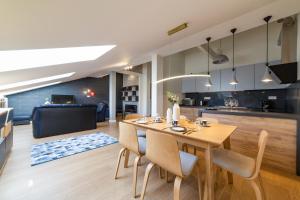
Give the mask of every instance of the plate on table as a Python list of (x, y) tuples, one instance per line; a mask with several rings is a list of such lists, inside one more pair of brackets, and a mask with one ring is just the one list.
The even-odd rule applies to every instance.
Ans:
[(148, 122), (148, 121), (144, 119), (139, 119), (141, 120), (137, 120), (136, 123), (141, 124), (147, 124)]
[(171, 130), (177, 132), (185, 132), (187, 129), (184, 127), (176, 126), (178, 127), (171, 127)]

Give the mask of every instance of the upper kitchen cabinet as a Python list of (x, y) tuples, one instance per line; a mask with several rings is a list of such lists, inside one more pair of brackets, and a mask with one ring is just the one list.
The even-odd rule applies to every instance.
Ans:
[(266, 69), (265, 64), (266, 63), (258, 63), (260, 64), (255, 64), (255, 89), (280, 89), (285, 88), (290, 84), (281, 84), (275, 81), (277, 79), (273, 76), (275, 76), (272, 72), (271, 76), (273, 77), (273, 81), (271, 82), (266, 83), (261, 81), (261, 80), (264, 75)]
[(214, 70), (216, 71), (212, 71), (210, 72), (211, 78), (212, 86), (208, 88), (208, 91), (213, 92), (220, 91), (221, 89), (221, 74), (220, 70)]
[(221, 71), (218, 70), (210, 72), (212, 85), (213, 86), (209, 87), (205, 86), (208, 80), (208, 78), (197, 78), (196, 81), (196, 88), (197, 92), (213, 92), (220, 91), (220, 72)]
[(205, 86), (205, 85), (207, 82), (207, 78), (205, 77), (198, 77), (200, 78), (196, 78), (196, 92), (206, 92), (208, 91), (208, 87)]
[(247, 66), (237, 67), (236, 70), (236, 75), (239, 82), (236, 86), (236, 90), (242, 91), (243, 90), (251, 90), (255, 89), (254, 72), (254, 65), (245, 65)]
[[(236, 90), (236, 86), (234, 85), (229, 84), (229, 83), (233, 77), (232, 72), (233, 74), (232, 69), (224, 69), (220, 71), (221, 75), (221, 91), (232, 91)], [(237, 76), (238, 80), (239, 82), (239, 79)]]
[(186, 79), (182, 79), (182, 92), (185, 93), (191, 93), (196, 92), (196, 79), (194, 78), (184, 78)]

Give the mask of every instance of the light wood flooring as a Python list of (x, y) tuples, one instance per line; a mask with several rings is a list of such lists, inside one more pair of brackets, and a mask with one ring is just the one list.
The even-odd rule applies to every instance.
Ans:
[[(126, 169), (120, 168), (119, 179), (115, 180), (113, 178), (118, 153), (121, 147), (118, 143), (94, 150), (82, 153), (32, 167), (30, 165), (30, 153), (32, 144), (45, 142), (63, 138), (95, 132), (95, 130), (40, 139), (33, 139), (31, 126), (17, 126), (14, 130), (14, 146), (6, 165), (0, 178), (0, 200), (127, 200), (132, 199), (131, 194), (133, 156), (131, 156), (130, 163), (130, 167)], [(262, 173), (263, 181), (267, 194), (267, 200), (300, 200), (300, 178), (293, 175), (284, 174), (280, 172), (263, 170)], [(253, 191), (248, 183), (234, 176), (234, 186), (226, 185), (226, 176), (221, 176), (217, 179), (216, 196), (217, 199), (226, 200), (248, 200), (255, 199)], [(145, 199), (158, 200), (171, 200), (173, 197), (173, 183), (167, 183), (158, 177), (158, 171), (156, 168), (150, 176), (148, 187)], [(197, 183), (195, 177), (191, 177), (183, 181), (181, 196), (181, 200), (190, 200), (197, 199)], [(118, 129), (116, 124), (110, 124), (106, 123), (99, 126), (97, 131), (101, 131), (109, 134), (118, 138)], [(140, 167), (138, 181), (138, 191), (140, 191), (147, 161), (143, 158), (143, 165)]]

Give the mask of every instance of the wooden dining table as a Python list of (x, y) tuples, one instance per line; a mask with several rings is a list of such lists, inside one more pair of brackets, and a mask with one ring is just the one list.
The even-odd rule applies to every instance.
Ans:
[[(182, 132), (172, 131), (172, 125), (168, 124), (163, 120), (163, 121), (159, 123), (155, 123), (151, 117), (147, 118), (147, 123), (138, 123), (137, 119), (129, 120), (124, 120), (123, 122), (134, 125), (137, 129), (152, 130), (165, 134), (169, 134), (174, 136), (178, 142), (194, 146), (200, 148), (205, 152), (206, 172), (207, 200), (214, 200), (214, 183), (213, 174), (212, 153), (212, 149), (223, 145), (225, 149), (230, 149), (230, 137), (231, 135), (237, 127), (235, 126), (228, 125), (216, 123), (212, 123), (205, 127), (200, 126), (194, 123), (187, 120), (180, 120), (179, 125), (186, 128), (186, 131)], [(232, 174), (228, 172), (228, 183), (232, 185), (233, 181)]]

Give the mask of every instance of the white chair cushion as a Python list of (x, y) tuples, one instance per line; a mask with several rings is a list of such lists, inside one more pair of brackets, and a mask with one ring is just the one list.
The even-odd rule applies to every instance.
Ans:
[(146, 135), (145, 131), (141, 130), (137, 130), (137, 136), (140, 137), (146, 137)]
[(142, 137), (138, 137), (139, 149), (139, 153), (144, 154), (146, 153), (146, 138)]
[(255, 168), (255, 161), (254, 159), (238, 153), (229, 150), (223, 149), (215, 149), (212, 151), (213, 163), (233, 173), (241, 176), (247, 178), (251, 176), (254, 172)]
[(192, 154), (181, 151), (178, 153), (180, 153), (180, 157), (181, 165), (182, 172), (184, 176), (189, 176), (192, 172), (194, 168), (197, 163), (198, 159), (198, 157)]

